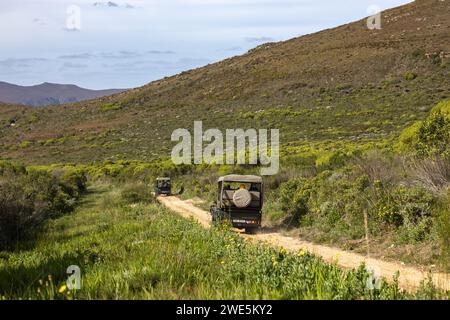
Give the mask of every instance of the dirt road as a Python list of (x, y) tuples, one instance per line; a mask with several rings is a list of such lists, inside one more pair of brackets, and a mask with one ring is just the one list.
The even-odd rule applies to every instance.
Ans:
[[(411, 266), (407, 266), (394, 262), (389, 262), (371, 258), (334, 248), (316, 244), (296, 238), (285, 236), (280, 233), (270, 232), (266, 232), (263, 230), (259, 233), (254, 235), (240, 234), (250, 241), (260, 241), (265, 242), (277, 247), (282, 247), (289, 251), (297, 252), (302, 249), (321, 257), (325, 262), (334, 263), (344, 268), (357, 268), (363, 263), (374, 271), (374, 273), (382, 277), (387, 281), (392, 281), (393, 277), (398, 270), (400, 274), (398, 281), (401, 288), (407, 290), (416, 290), (420, 285), (422, 280), (428, 279), (429, 274)], [(195, 206), (192, 201), (184, 201), (174, 196), (164, 197), (159, 196), (158, 201), (168, 208), (186, 218), (192, 218), (199, 222), (204, 228), (209, 228), (211, 221), (209, 213)], [(450, 275), (445, 273), (433, 273), (431, 276), (435, 286), (444, 290), (450, 290)]]

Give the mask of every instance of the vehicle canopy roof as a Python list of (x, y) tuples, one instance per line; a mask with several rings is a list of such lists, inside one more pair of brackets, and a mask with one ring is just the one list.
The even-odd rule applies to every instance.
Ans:
[(160, 181), (170, 181), (170, 178), (168, 177), (159, 177), (155, 180)]
[(253, 183), (262, 183), (263, 181), (261, 177), (260, 176), (250, 175), (239, 175), (231, 174), (233, 175), (228, 175), (220, 177), (218, 180), (218, 182), (234, 182)]

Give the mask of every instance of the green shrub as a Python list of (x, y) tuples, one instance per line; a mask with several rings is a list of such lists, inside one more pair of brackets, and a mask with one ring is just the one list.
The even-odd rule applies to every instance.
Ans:
[(148, 203), (153, 202), (154, 198), (151, 192), (152, 191), (150, 187), (142, 183), (131, 183), (126, 185), (121, 189), (120, 193), (120, 197), (123, 203), (127, 204), (142, 203)]
[(450, 156), (450, 101), (441, 103), (432, 109), (430, 116), (422, 123), (417, 133), (417, 137), (418, 141), (416, 145), (417, 153), (422, 156), (439, 155), (446, 156)]
[(417, 122), (404, 130), (400, 136), (400, 140), (397, 145), (399, 150), (406, 151), (413, 151), (418, 155), (423, 157), (435, 155), (440, 155), (445, 157), (450, 156), (450, 101), (447, 101), (440, 103), (433, 108), (428, 118), (421, 122)]
[(46, 211), (46, 216), (50, 217), (54, 217), (62, 213), (70, 212), (73, 208), (73, 200), (68, 193), (66, 193), (60, 181), (55, 177), (45, 171), (35, 170), (29, 170), (26, 175), (18, 179), (19, 183), (19, 187), (23, 188), (23, 191), (27, 199), (33, 199), (36, 204), (40, 205), (44, 204), (43, 210)]
[(23, 141), (19, 144), (19, 148), (23, 148), (21, 149), (27, 148), (32, 145), (32, 142), (30, 141), (24, 140), (26, 141)]
[(441, 102), (434, 107), (433, 108), (431, 111), (431, 114), (440, 114), (447, 119), (450, 118), (450, 100), (445, 101)]
[(418, 134), (419, 130), (422, 125), (422, 121), (417, 121), (412, 125), (404, 129), (400, 135), (399, 140), (399, 141), (396, 145), (396, 149), (401, 152), (405, 152), (412, 151), (413, 147), (418, 144)]
[(425, 57), (426, 51), (426, 50), (422, 48), (418, 48), (416, 49), (412, 52), (412, 56), (415, 58), (421, 58)]
[(320, 169), (330, 169), (335, 168), (341, 166), (345, 163), (346, 158), (347, 158), (344, 152), (340, 151), (332, 151), (328, 152), (325, 152), (318, 156), (315, 163), (317, 168)]
[(11, 162), (3, 160), (0, 160), (0, 176), (3, 176), (9, 174), (24, 174), (26, 173), (26, 169), (24, 166)]
[(408, 222), (404, 222), (402, 226), (400, 226), (396, 233), (397, 242), (401, 243), (412, 244), (418, 243), (424, 241), (429, 234), (432, 224), (432, 218), (427, 216), (419, 219), (415, 223)]
[(305, 186), (306, 180), (301, 178), (297, 179), (291, 180), (281, 185), (279, 192), (279, 196), (281, 205), (281, 208), (295, 223), (299, 224), (301, 218), (308, 213), (308, 209), (307, 204), (308, 199), (305, 190)]
[(76, 187), (70, 185), (61, 181), (54, 175), (46, 171), (33, 169), (25, 170), (16, 165), (3, 163), (0, 167), (3, 168), (0, 177), (0, 250), (9, 249), (16, 245), (20, 244), (21, 240), (31, 239), (46, 220), (50, 219), (71, 211), (74, 207), (75, 201), (80, 194), (80, 190)]
[(404, 74), (404, 79), (408, 81), (409, 81), (413, 80), (417, 78), (417, 74), (413, 72), (408, 72)]
[(70, 195), (71, 197), (76, 198), (80, 197), (87, 189), (87, 178), (85, 172), (81, 170), (69, 169), (64, 169), (60, 170), (56, 170), (52, 172), (59, 180), (61, 185), (66, 193)]
[[(421, 223), (423, 219), (428, 219), (431, 215), (433, 202), (434, 200), (433, 195), (422, 188), (418, 187), (410, 187), (400, 186), (390, 190), (382, 190), (383, 195), (379, 199), (376, 205), (376, 210), (378, 217), (387, 222), (395, 224), (397, 226), (405, 226), (409, 227)], [(379, 189), (384, 187), (378, 186)]]

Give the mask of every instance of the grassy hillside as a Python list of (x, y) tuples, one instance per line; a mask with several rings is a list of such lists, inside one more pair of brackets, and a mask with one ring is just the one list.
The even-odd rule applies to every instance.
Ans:
[[(326, 264), (319, 259), (302, 251), (292, 255), (268, 247), (248, 244), (234, 233), (220, 229), (204, 230), (198, 224), (181, 218), (153, 203), (148, 203), (149, 197), (130, 199), (127, 190), (97, 185), (73, 215), (54, 220), (48, 227), (48, 231), (36, 244), (34, 250), (11, 253), (2, 252), (0, 258), (0, 299), (28, 298), (37, 299), (266, 299), (367, 299), (446, 298), (446, 295), (425, 284), (417, 293), (409, 294), (400, 291), (396, 286), (383, 283), (380, 290), (368, 290), (366, 284), (368, 274), (363, 270), (344, 271), (333, 265)], [(78, 291), (71, 291), (65, 286), (66, 270), (69, 265), (79, 265), (82, 273), (82, 288)]]
[[(364, 20), (283, 42), (266, 44), (256, 48), (243, 55), (151, 83), (143, 87), (109, 97), (83, 103), (34, 110), (21, 108), (14, 112), (8, 107), (9, 112), (0, 114), (0, 156), (29, 163), (80, 162), (110, 159), (132, 159), (145, 161), (170, 155), (170, 134), (176, 128), (191, 128), (194, 120), (203, 120), (206, 127), (231, 128), (247, 127), (280, 128), (282, 143), (304, 144), (331, 140), (347, 142), (378, 141), (399, 133), (406, 126), (425, 117), (433, 105), (450, 96), (449, 81), (450, 35), (447, 22), (450, 18), (450, 5), (447, 1), (421, 0), (382, 13), (382, 30), (368, 30)], [(18, 122), (14, 127), (9, 125), (11, 118)]]

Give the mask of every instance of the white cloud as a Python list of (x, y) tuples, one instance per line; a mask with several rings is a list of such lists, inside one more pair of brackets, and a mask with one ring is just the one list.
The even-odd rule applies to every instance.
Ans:
[[(373, 4), (373, 0), (349, 0), (344, 3), (333, 0), (118, 0), (110, 0), (119, 6), (94, 6), (95, 1), (107, 4), (108, 0), (0, 0), (0, 73), (2, 80), (22, 83), (37, 79), (55, 82), (76, 83), (85, 87), (102, 88), (111, 86), (122, 87), (136, 86), (182, 70), (222, 59), (235, 54), (240, 54), (263, 42), (285, 40), (293, 37), (346, 23), (366, 16), (367, 7)], [(74, 32), (65, 32), (67, 6), (77, 4), (81, 10), (81, 30)], [(377, 5), (383, 9), (410, 2), (407, 0), (377, 0)], [(71, 73), (62, 74), (60, 69), (66, 63), (87, 65), (87, 68), (64, 68)], [(118, 63), (133, 65), (128, 71), (115, 72), (112, 66)], [(19, 60), (27, 59), (30, 52), (49, 60), (37, 62)], [(139, 69), (139, 61), (155, 61), (158, 56), (159, 63), (145, 63), (146, 68)], [(128, 11), (127, 4), (135, 8)], [(14, 74), (13, 70), (19, 70), (21, 74)]]

